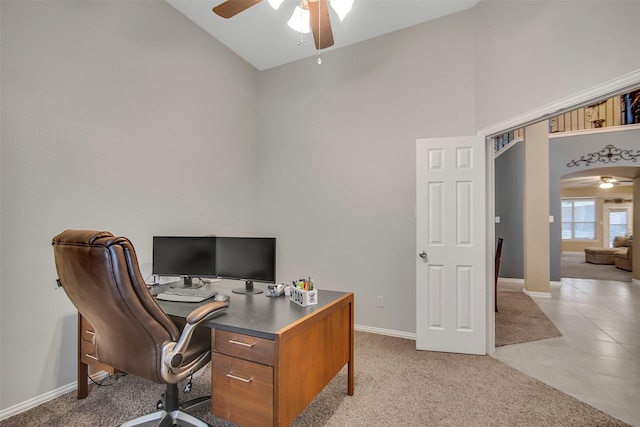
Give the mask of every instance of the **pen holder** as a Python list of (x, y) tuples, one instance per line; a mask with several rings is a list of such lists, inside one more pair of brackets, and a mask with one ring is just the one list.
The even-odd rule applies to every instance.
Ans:
[(291, 292), (290, 296), (290, 300), (295, 303), (301, 306), (306, 306), (313, 305), (317, 304), (317, 290), (315, 289), (307, 291), (298, 288), (292, 287), (290, 291)]

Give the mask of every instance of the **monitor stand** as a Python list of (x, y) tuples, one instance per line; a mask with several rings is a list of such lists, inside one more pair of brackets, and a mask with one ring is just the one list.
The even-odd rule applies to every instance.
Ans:
[(180, 288), (178, 289), (188, 288), (195, 289), (200, 288), (204, 285), (199, 283), (194, 284), (193, 282), (193, 278), (189, 276), (184, 276), (182, 281), (173, 282), (170, 284), (170, 288)]
[(259, 294), (263, 292), (262, 290), (256, 289), (255, 289), (253, 285), (253, 281), (247, 280), (245, 282), (245, 287), (243, 288), (236, 288), (232, 289), (233, 294), (234, 293), (241, 294)]

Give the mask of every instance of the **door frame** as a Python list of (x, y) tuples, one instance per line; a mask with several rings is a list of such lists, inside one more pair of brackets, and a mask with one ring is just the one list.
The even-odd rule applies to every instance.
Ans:
[(627, 226), (625, 232), (628, 234), (633, 224), (633, 203), (622, 203), (613, 205), (604, 203), (603, 206), (603, 238), (608, 248), (610, 229), (610, 213), (613, 211), (627, 211)]
[[(493, 258), (495, 237), (495, 207), (494, 156), (491, 138), (502, 133), (542, 121), (547, 120), (551, 117), (614, 95), (627, 90), (632, 90), (640, 85), (640, 68), (631, 72), (559, 100), (479, 130), (476, 134), (485, 138), (485, 147), (487, 151), (485, 170), (486, 176), (486, 225), (487, 229), (486, 240), (486, 260), (487, 284), (493, 283), (495, 267)], [(495, 354), (495, 319), (493, 286), (487, 286), (486, 303), (488, 315), (486, 317), (487, 344), (486, 348), (489, 354)]]

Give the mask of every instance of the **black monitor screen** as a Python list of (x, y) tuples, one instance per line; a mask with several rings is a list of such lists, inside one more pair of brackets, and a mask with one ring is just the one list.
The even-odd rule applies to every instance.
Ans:
[(193, 236), (189, 237), (177, 236), (153, 236), (153, 245), (152, 273), (157, 275), (164, 276), (207, 277), (216, 277), (215, 261), (216, 257), (216, 237), (212, 236)]
[(216, 269), (218, 276), (222, 278), (231, 279), (271, 283), (275, 283), (276, 277), (276, 238), (252, 237), (217, 237)]

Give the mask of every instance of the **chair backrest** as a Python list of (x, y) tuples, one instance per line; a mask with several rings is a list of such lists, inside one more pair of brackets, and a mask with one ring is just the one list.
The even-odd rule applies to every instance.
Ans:
[(494, 311), (498, 313), (498, 309), (497, 300), (498, 296), (497, 292), (499, 275), (499, 271), (501, 259), (501, 255), (503, 242), (503, 238), (499, 237), (497, 243), (495, 258), (495, 264), (494, 271), (495, 275), (494, 280)]
[(499, 271), (501, 260), (501, 255), (503, 242), (503, 238), (499, 237), (497, 241), (497, 245), (495, 257), (495, 283), (497, 283), (498, 279)]
[(160, 376), (163, 363), (161, 359), (161, 349), (164, 342), (175, 341), (181, 336), (176, 326), (160, 308), (146, 286), (140, 273), (134, 248), (128, 239), (115, 236), (108, 232), (85, 230), (67, 230), (53, 238), (54, 257), (58, 276), (66, 293), (83, 317), (93, 326), (95, 333), (95, 351), (99, 360), (122, 371), (160, 383), (164, 382)]

